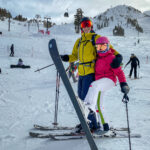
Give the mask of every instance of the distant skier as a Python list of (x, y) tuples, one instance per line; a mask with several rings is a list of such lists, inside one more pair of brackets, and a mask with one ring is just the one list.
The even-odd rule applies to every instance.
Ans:
[[(86, 107), (88, 108), (89, 112), (88, 117), (87, 115), (88, 120), (90, 120), (89, 126), (91, 130), (97, 131), (101, 130), (100, 124), (102, 124), (104, 132), (109, 130), (109, 127), (108, 122), (106, 122), (104, 115), (104, 109), (103, 104), (104, 96), (105, 92), (115, 86), (118, 78), (119, 82), (120, 82), (121, 92), (124, 92), (122, 93), (127, 94), (129, 91), (129, 87), (127, 83), (126, 84), (126, 79), (124, 73), (121, 68), (121, 66), (117, 68), (115, 68), (111, 67), (111, 64), (115, 56), (112, 52), (112, 48), (109, 47), (109, 41), (107, 37), (101, 37), (96, 40), (97, 58), (95, 66), (95, 81), (90, 84), (89, 90), (85, 98), (85, 100), (84, 102)], [(109, 101), (113, 101), (112, 97)], [(99, 117), (99, 121), (97, 121), (98, 119)]]
[(137, 79), (137, 64), (140, 69), (140, 62), (138, 58), (133, 54), (132, 53), (129, 61), (128, 61), (124, 68), (130, 63), (131, 63), (131, 67), (129, 75), (129, 78), (131, 78), (133, 70), (134, 68), (134, 78)]
[(14, 57), (14, 44), (12, 44), (10, 48), (11, 53), (10, 54), (11, 57)]
[(23, 66), (23, 60), (21, 58), (18, 60), (18, 64), (16, 65), (20, 66)]
[(18, 63), (15, 65), (11, 64), (10, 67), (11, 68), (25, 68), (23, 69), (27, 68), (31, 68), (30, 67), (29, 65), (25, 65), (24, 66), (23, 61), (20, 57), (18, 60)]
[(2, 71), (1, 72), (1, 67), (0, 70), (0, 75)]

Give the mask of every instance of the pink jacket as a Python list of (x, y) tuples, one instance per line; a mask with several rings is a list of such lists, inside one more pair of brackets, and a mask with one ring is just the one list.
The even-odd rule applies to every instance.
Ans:
[(98, 54), (95, 66), (95, 80), (97, 80), (103, 78), (109, 78), (114, 81), (115, 84), (117, 82), (117, 78), (115, 77), (118, 77), (119, 82), (126, 82), (126, 79), (124, 73), (121, 68), (122, 67), (115, 68), (115, 69), (110, 66), (110, 65), (115, 57), (115, 55), (113, 55), (112, 50), (111, 48), (108, 52), (104, 53), (98, 53), (97, 56)]

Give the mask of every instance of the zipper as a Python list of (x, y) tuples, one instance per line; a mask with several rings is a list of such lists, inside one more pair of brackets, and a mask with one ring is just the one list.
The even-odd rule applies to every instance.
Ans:
[[(82, 54), (82, 61), (84, 62), (83, 58), (84, 50), (84, 44), (83, 42)], [(82, 65), (83, 67), (84, 74), (85, 76), (85, 72), (84, 65)]]

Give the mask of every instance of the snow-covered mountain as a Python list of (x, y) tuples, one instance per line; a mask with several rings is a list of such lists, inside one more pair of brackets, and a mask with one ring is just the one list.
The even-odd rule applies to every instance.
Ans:
[[(56, 90), (56, 68), (52, 66), (38, 72), (33, 71), (53, 63), (48, 51), (48, 41), (53, 38), (55, 38), (57, 42), (60, 55), (61, 54), (71, 54), (75, 42), (81, 35), (75, 33), (73, 22), (72, 24), (57, 25), (50, 28), (50, 35), (37, 33), (37, 24), (32, 24), (28, 30), (28, 23), (11, 20), (10, 32), (8, 32), (8, 21), (6, 18), (5, 21), (0, 21), (0, 31), (3, 33), (0, 36), (0, 67), (2, 71), (0, 75), (0, 150), (90, 150), (87, 140), (54, 141), (49, 139), (35, 139), (29, 137), (29, 131), (33, 131), (33, 124), (47, 125), (51, 126), (54, 121), (55, 100)], [(127, 82), (130, 87), (128, 109), (129, 113), (130, 129), (132, 134), (136, 133), (141, 135), (141, 139), (132, 138), (131, 142), (133, 150), (149, 150), (150, 144), (149, 140), (150, 138), (150, 108), (149, 110), (150, 103), (149, 98), (150, 100), (150, 81), (150, 59), (150, 45), (149, 38), (150, 36), (149, 17), (143, 16), (145, 15), (138, 11), (131, 10), (130, 18), (138, 17), (138, 22), (146, 32), (138, 34), (133, 28), (128, 28), (124, 25), (130, 32), (123, 37), (117, 36), (112, 36), (112, 27), (109, 26), (100, 30), (96, 30), (96, 34), (104, 35), (108, 37), (111, 43), (117, 51), (123, 55), (123, 60), (124, 66), (129, 60), (131, 53), (134, 53), (140, 59), (140, 68), (138, 68), (138, 75), (141, 79), (135, 80), (127, 78)], [(104, 103), (107, 118), (110, 122), (110, 126), (119, 127), (127, 127), (127, 124), (125, 106), (122, 102), (123, 93), (121, 93), (119, 83), (115, 87), (106, 93)], [(58, 114), (58, 126), (74, 126), (79, 123), (76, 113), (67, 93), (62, 81), (60, 81), (60, 86)], [(116, 138), (112, 139), (95, 139), (96, 144), (100, 150), (129, 150), (128, 139), (124, 138)], [(11, 69), (9, 65), (17, 63), (20, 57), (25, 65), (30, 65), (31, 69)], [(116, 9), (119, 9), (119, 13), (123, 16), (128, 9), (127, 6), (117, 6), (119, 7), (109, 9), (109, 15), (114, 12), (117, 13)], [(118, 14), (114, 22), (116, 23), (126, 21), (124, 16), (122, 17)], [(10, 47), (13, 42), (14, 45), (15, 57), (9, 57), (10, 51)], [(128, 76), (130, 69), (130, 64), (124, 70), (126, 77)], [(72, 79), (70, 79), (72, 85), (75, 92), (77, 91), (77, 83), (73, 83)], [(97, 29), (96, 25), (97, 17), (94, 20), (94, 29)], [(66, 69), (70, 63), (63, 63)], [(46, 30), (41, 24), (40, 29)], [(121, 8), (125, 12), (121, 13)], [(42, 131), (46, 133), (50, 131)]]
[[(137, 32), (136, 27), (137, 25), (141, 27), (145, 33), (146, 31), (147, 33), (147, 26), (145, 30), (145, 23), (146, 25), (150, 24), (150, 20), (148, 16), (136, 9), (130, 6), (122, 5), (118, 5), (118, 6), (108, 9), (104, 12), (94, 17), (93, 22), (94, 20), (94, 27), (100, 29), (104, 30), (108, 30), (109, 27), (110, 33), (111, 35), (112, 33), (112, 29), (113, 31), (114, 27), (119, 25), (120, 26), (125, 30), (125, 35), (130, 34), (136, 34)], [(129, 22), (129, 18), (131, 21), (133, 22)]]

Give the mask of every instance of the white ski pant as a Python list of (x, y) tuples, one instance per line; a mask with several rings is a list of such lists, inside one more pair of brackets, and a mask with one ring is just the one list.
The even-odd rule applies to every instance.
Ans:
[(106, 123), (106, 120), (104, 119), (105, 113), (103, 105), (103, 98), (105, 91), (109, 90), (110, 89), (115, 86), (115, 84), (111, 79), (107, 78), (104, 78), (97, 80), (93, 82), (92, 83), (89, 88), (88, 92), (85, 98), (85, 101), (84, 101), (87, 107), (93, 110), (97, 115), (96, 115), (98, 120), (103, 124)]

